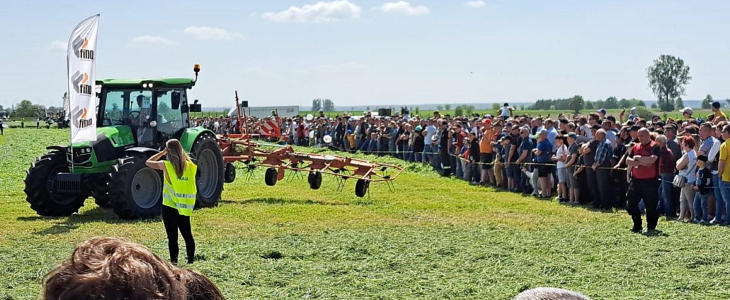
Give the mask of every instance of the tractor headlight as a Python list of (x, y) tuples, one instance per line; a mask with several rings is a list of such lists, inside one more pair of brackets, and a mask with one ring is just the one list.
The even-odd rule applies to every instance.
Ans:
[(149, 83), (148, 86), (148, 88), (152, 89), (153, 87), (153, 83)]
[(142, 87), (146, 89), (147, 87), (147, 83), (143, 83), (142, 86)]

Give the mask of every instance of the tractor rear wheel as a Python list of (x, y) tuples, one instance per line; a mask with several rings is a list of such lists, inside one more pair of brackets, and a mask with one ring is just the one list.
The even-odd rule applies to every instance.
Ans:
[(141, 154), (135, 154), (121, 159), (119, 164), (115, 166), (114, 170), (111, 175), (110, 184), (110, 203), (113, 210), (118, 216), (124, 219), (138, 219), (151, 218), (155, 217), (161, 213), (163, 185), (163, 176), (160, 172), (150, 168), (145, 165), (147, 157)]
[(39, 158), (33, 163), (28, 171), (25, 180), (25, 192), (27, 196), (26, 200), (37, 213), (42, 216), (67, 216), (77, 212), (84, 202), (88, 195), (82, 194), (74, 194), (58, 193), (56, 190), (56, 174), (63, 172), (69, 172), (68, 164), (65, 153), (58, 151), (53, 151)]
[(196, 177), (197, 193), (196, 208), (217, 206), (221, 196), (224, 180), (224, 172), (226, 168), (224, 164), (222, 155), (216, 139), (212, 134), (204, 134), (198, 137), (191, 150), (193, 158), (197, 160), (197, 172)]

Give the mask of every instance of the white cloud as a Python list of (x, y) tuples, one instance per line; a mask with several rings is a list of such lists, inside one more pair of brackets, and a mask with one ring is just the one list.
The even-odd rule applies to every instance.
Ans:
[(430, 10), (425, 6), (421, 5), (417, 6), (413, 6), (408, 2), (401, 1), (397, 2), (392, 2), (386, 3), (378, 7), (374, 8), (374, 10), (381, 11), (385, 13), (393, 13), (409, 15), (418, 15), (429, 14)]
[(301, 7), (291, 6), (287, 10), (279, 12), (267, 12), (261, 15), (265, 19), (276, 22), (320, 23), (332, 22), (345, 19), (359, 19), (362, 8), (346, 0), (340, 0), (342, 1), (318, 2), (314, 4), (308, 4)]
[(54, 52), (65, 52), (67, 49), (67, 44), (66, 42), (58, 41), (52, 41), (50, 46), (50, 50)]
[(465, 4), (470, 7), (479, 9), (484, 7), (486, 5), (485, 2), (481, 1), (470, 1)]
[(234, 39), (243, 37), (241, 34), (227, 31), (228, 30), (218, 28), (206, 27), (191, 26), (184, 29), (184, 34), (192, 37), (199, 40), (224, 40), (229, 41)]
[(149, 44), (166, 45), (170, 46), (171, 45), (177, 45), (177, 43), (165, 38), (157, 36), (152, 36), (147, 35), (143, 36), (139, 36), (132, 39), (132, 42), (136, 44)]

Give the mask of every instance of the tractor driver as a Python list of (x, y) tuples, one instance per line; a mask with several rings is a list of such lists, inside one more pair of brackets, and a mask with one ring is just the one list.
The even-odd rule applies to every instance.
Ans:
[[(145, 102), (145, 95), (139, 95), (136, 97), (137, 107), (137, 111), (130, 109), (130, 113), (128, 117), (133, 129), (136, 129), (136, 133), (138, 144), (141, 146), (153, 142), (154, 136), (153, 132), (149, 127), (149, 117), (151, 110), (151, 102)], [(136, 117), (133, 113), (138, 112), (138, 114)]]

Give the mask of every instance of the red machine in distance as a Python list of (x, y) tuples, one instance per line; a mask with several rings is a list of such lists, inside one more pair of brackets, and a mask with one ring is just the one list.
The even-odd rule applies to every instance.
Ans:
[[(347, 179), (356, 179), (355, 194), (359, 197), (364, 197), (368, 192), (370, 183), (377, 182), (386, 182), (390, 190), (393, 191), (392, 181), (396, 179), (404, 170), (401, 166), (390, 164), (376, 163), (342, 156), (313, 154), (297, 152), (289, 145), (283, 145), (263, 143), (252, 140), (252, 138), (265, 136), (258, 134), (252, 134), (248, 127), (248, 120), (244, 113), (242, 117), (238, 96), (236, 91), (236, 104), (238, 111), (238, 124), (241, 124), (241, 134), (231, 134), (224, 136), (218, 136), (218, 141), (226, 167), (225, 172), (226, 182), (231, 182), (236, 178), (233, 162), (241, 162), (247, 165), (248, 170), (252, 171), (257, 167), (266, 167), (265, 182), (268, 186), (273, 186), (279, 181), (284, 179), (286, 170), (296, 172), (308, 172), (308, 181), (310, 188), (316, 190), (321, 187), (323, 174), (335, 176), (338, 184), (338, 191), (343, 189)], [(277, 112), (274, 117), (276, 121), (276, 128), (266, 128), (270, 132), (275, 132), (270, 137), (282, 138), (280, 120)]]

